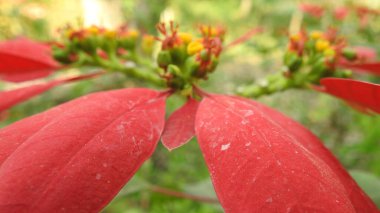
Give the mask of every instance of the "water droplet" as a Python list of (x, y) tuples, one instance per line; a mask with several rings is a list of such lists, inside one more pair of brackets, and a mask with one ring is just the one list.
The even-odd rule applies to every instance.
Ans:
[(107, 163), (103, 163), (102, 166), (106, 168), (107, 166), (108, 168), (108, 164)]
[(249, 142), (245, 143), (245, 147), (246, 145), (247, 147), (251, 145), (251, 144), (250, 140)]

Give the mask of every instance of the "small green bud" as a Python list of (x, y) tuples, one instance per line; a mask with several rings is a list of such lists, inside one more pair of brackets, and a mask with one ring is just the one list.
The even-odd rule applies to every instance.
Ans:
[(211, 62), (208, 67), (208, 72), (213, 72), (216, 68), (219, 62), (219, 59), (215, 57), (212, 57)]
[(158, 65), (161, 67), (166, 67), (173, 62), (172, 61), (172, 60), (170, 52), (166, 50), (159, 52), (157, 59)]
[(200, 67), (200, 63), (197, 61), (195, 56), (192, 56), (187, 59), (185, 63), (185, 67), (188, 73), (192, 76), (196, 76), (196, 74)]
[(357, 57), (357, 56), (356, 52), (352, 49), (346, 48), (347, 49), (343, 49), (342, 54), (347, 60), (352, 61), (356, 59)]
[(287, 52), (284, 56), (284, 61), (285, 65), (289, 68), (289, 71), (294, 72), (298, 70), (301, 67), (302, 63), (302, 58), (299, 57), (296, 53), (292, 52)]
[(178, 46), (180, 47), (175, 47), (171, 49), (169, 49), (172, 59), (173, 64), (180, 65), (182, 65), (184, 63), (185, 59), (188, 55), (186, 51), (186, 48), (182, 46)]
[(168, 66), (168, 72), (174, 75), (175, 76), (181, 76), (182, 74), (180, 68), (178, 66), (171, 64)]
[(202, 61), (206, 61), (210, 60), (210, 55), (208, 51), (204, 49), (205, 50), (201, 50), (200, 55), (200, 57)]
[(52, 50), (54, 59), (64, 64), (68, 64), (72, 62), (71, 61), (69, 57), (69, 53), (66, 49), (62, 49), (58, 47), (53, 47)]

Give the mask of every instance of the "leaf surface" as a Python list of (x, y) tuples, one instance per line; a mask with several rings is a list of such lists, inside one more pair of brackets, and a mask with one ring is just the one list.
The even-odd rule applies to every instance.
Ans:
[(195, 135), (194, 124), (196, 112), (199, 104), (196, 100), (190, 98), (185, 105), (180, 108), (173, 113), (166, 122), (164, 131), (161, 139), (163, 144), (168, 150), (172, 150), (181, 146), (187, 143)]
[(275, 111), (256, 102), (240, 98), (218, 95), (208, 95), (200, 104), (197, 114), (195, 124), (196, 135), (211, 175), (214, 186), (219, 199), (226, 212), (353, 212), (362, 210), (357, 212), (377, 212), (376, 208), (373, 203), (360, 189), (339, 163), (312, 133), (294, 121)]
[(25, 119), (0, 130), (0, 212), (98, 212), (111, 200), (154, 150), (164, 127), (165, 104), (166, 94), (147, 89), (123, 89), (113, 91), (96, 93), (79, 98), (34, 116)]
[(322, 88), (319, 90), (344, 100), (352, 104), (356, 104), (357, 106), (362, 108), (362, 110), (367, 109), (380, 114), (380, 85), (376, 84), (359, 81), (349, 79), (333, 78), (325, 78), (321, 80)]
[(0, 79), (12, 82), (20, 82), (45, 77), (51, 74), (55, 70), (60, 68), (60, 66), (52, 57), (51, 49), (48, 45), (39, 43), (28, 39), (23, 38), (21, 39), (11, 40), (0, 43)]
[(368, 73), (376, 75), (380, 75), (380, 63), (378, 62), (373, 62), (369, 63), (363, 63), (359, 64), (343, 63), (339, 65), (345, 68), (351, 69), (355, 71)]
[(90, 74), (63, 79), (59, 79), (48, 82), (29, 86), (16, 89), (7, 91), (0, 91), (0, 112), (8, 109), (35, 96), (36, 96), (54, 87), (62, 84), (89, 78), (99, 75), (101, 73), (93, 73), (95, 74)]

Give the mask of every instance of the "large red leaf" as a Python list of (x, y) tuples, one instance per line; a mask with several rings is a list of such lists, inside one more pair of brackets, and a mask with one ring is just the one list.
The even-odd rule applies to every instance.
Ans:
[(187, 143), (195, 135), (194, 124), (195, 117), (198, 106), (198, 102), (194, 99), (190, 98), (185, 105), (180, 108), (173, 113), (166, 122), (164, 131), (161, 139), (163, 144), (168, 150), (172, 150), (181, 146)]
[(380, 75), (380, 63), (378, 62), (374, 62), (370, 63), (363, 63), (359, 64), (345, 63), (341, 63), (340, 66), (346, 68), (354, 70), (354, 71), (368, 73), (376, 75)]
[(18, 122), (0, 131), (0, 212), (97, 212), (105, 206), (131, 177), (145, 160), (150, 157), (155, 148), (164, 127), (165, 104), (166, 94), (147, 89), (124, 89), (97, 93), (80, 98)]
[(0, 43), (0, 79), (13, 82), (18, 82), (35, 79), (48, 76), (52, 71), (60, 68), (60, 65), (53, 59), (50, 47), (47, 45), (35, 42), (28, 39), (23, 38), (4, 42)]
[(349, 79), (333, 78), (325, 78), (320, 81), (322, 86), (319, 90), (337, 97), (349, 102), (349, 103), (357, 105), (362, 107), (362, 109), (368, 109), (376, 113), (380, 113), (380, 85), (376, 84), (359, 81)]
[(96, 76), (101, 73), (93, 73), (95, 74), (91, 74), (73, 77), (62, 79), (55, 80), (45, 83), (38, 84), (20, 88), (14, 90), (4, 91), (0, 91), (0, 112), (10, 108), (33, 97), (38, 95), (56, 86), (66, 83), (81, 80), (88, 78), (90, 78)]
[(327, 149), (309, 131), (290, 119), (256, 102), (234, 97), (215, 95), (208, 95), (201, 103), (198, 109), (195, 124), (195, 128), (199, 143), (211, 174), (214, 186), (220, 201), (226, 212), (356, 212), (377, 212), (375, 205), (361, 190)]

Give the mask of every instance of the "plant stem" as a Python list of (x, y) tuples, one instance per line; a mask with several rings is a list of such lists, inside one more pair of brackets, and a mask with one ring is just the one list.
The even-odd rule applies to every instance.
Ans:
[[(304, 79), (296, 78), (290, 78), (286, 77), (281, 73), (276, 73), (278, 74), (270, 75), (268, 76), (257, 84), (239, 87), (237, 90), (237, 94), (241, 96), (247, 97), (256, 98), (266, 95), (268, 95), (279, 92), (289, 89), (299, 88), (303, 88), (306, 87), (306, 86)], [(300, 77), (302, 76), (297, 76)]]
[(94, 63), (99, 66), (107, 70), (115, 72), (120, 72), (125, 74), (129, 77), (150, 82), (151, 83), (161, 87), (165, 85), (165, 83), (163, 79), (158, 75), (159, 71), (160, 71), (158, 67), (153, 67), (153, 65), (150, 69), (146, 69), (141, 67), (137, 67), (137, 65), (131, 64), (129, 67), (127, 64), (123, 64), (119, 62), (114, 60), (112, 61), (105, 60), (99, 57), (95, 57), (94, 59)]

